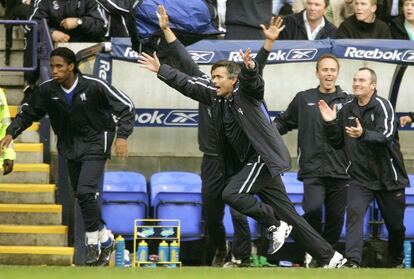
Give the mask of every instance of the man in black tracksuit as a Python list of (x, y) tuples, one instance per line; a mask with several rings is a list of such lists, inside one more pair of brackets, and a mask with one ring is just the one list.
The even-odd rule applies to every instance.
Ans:
[[(304, 219), (297, 214), (293, 205), (287, 196), (280, 174), (290, 168), (290, 155), (280, 135), (272, 124), (263, 99), (264, 93), (264, 82), (259, 73), (259, 68), (254, 61), (250, 59), (250, 50), (246, 50), (246, 54), (241, 53), (244, 62), (241, 72), (237, 75), (237, 63), (226, 61), (219, 61), (212, 66), (212, 79), (196, 77), (191, 77), (167, 65), (160, 65), (156, 55), (151, 56), (144, 54), (138, 58), (140, 63), (149, 70), (157, 73), (160, 79), (186, 96), (210, 106), (214, 125), (219, 146), (224, 154), (224, 161), (226, 165), (236, 159), (242, 164), (242, 169), (228, 180), (222, 195), (225, 202), (240, 212), (255, 219), (268, 227), (267, 233), (270, 240), (269, 253), (274, 253), (279, 250), (292, 228), (289, 224), (294, 225), (293, 236), (308, 251), (323, 264), (329, 268), (341, 267), (346, 260), (307, 223)], [(270, 27), (275, 33), (272, 39), (266, 39), (264, 46), (261, 51), (270, 54), (267, 50), (280, 33), (281, 19), (271, 19), (278, 22)], [(255, 194), (260, 197), (260, 201), (256, 199)]]
[(59, 154), (66, 158), (68, 164), (70, 180), (80, 206), (85, 225), (87, 246), (85, 263), (89, 265), (107, 265), (114, 244), (113, 235), (106, 229), (100, 216), (100, 210), (97, 203), (98, 183), (102, 177), (106, 160), (110, 157), (112, 143), (116, 135), (115, 146), (115, 151), (122, 158), (127, 157), (127, 138), (133, 132), (135, 113), (134, 105), (126, 95), (100, 79), (81, 74), (77, 68), (75, 54), (67, 48), (57, 48), (51, 52), (51, 64), (52, 79), (44, 82), (35, 90), (30, 101), (22, 105), (22, 109), (7, 129), (6, 136), (2, 139), (0, 147), (8, 146), (13, 138), (15, 138), (34, 122), (40, 120), (48, 113), (53, 130), (57, 136), (57, 147)]
[[(298, 162), (299, 166), (298, 179), (304, 183), (304, 193), (302, 205), (305, 213), (304, 217), (308, 223), (326, 239), (332, 245), (336, 244), (340, 236), (344, 221), (344, 215), (346, 203), (346, 194), (349, 176), (345, 173), (348, 164), (343, 149), (337, 150), (330, 146), (325, 135), (323, 122), (317, 105), (319, 100), (324, 99), (331, 107), (336, 106), (339, 111), (344, 104), (351, 101), (352, 97), (335, 84), (339, 71), (339, 62), (335, 56), (329, 54), (321, 56), (316, 65), (316, 73), (320, 82), (318, 87), (297, 93), (297, 94), (284, 112), (276, 117), (274, 121), (278, 130), (282, 135), (294, 129), (298, 129)], [(325, 205), (325, 225), (322, 233), (322, 209)], [(305, 265), (309, 265), (310, 259), (307, 254)]]
[(346, 247), (346, 254), (349, 260), (349, 266), (358, 267), (361, 262), (363, 243), (363, 225), (365, 213), (371, 202), (375, 197), (389, 233), (389, 251), (391, 258), (391, 266), (398, 266), (402, 264), (403, 256), (403, 245), (405, 230), (403, 222), (405, 206), (405, 189), (409, 184), (399, 144), (397, 131), (398, 123), (391, 102), (377, 95), (376, 90), (376, 74), (371, 68), (360, 68), (355, 75), (353, 81), (353, 88), (356, 98), (341, 109), (338, 114), (323, 101), (318, 102), (323, 119), (327, 122), (325, 130), (329, 143), (336, 148), (344, 148), (349, 161), (348, 172), (352, 179), (348, 192)]
[[(46, 20), (50, 31), (50, 35), (53, 43), (70, 42), (99, 42), (103, 41), (108, 27), (107, 19), (103, 10), (95, 0), (40, 0), (35, 2), (30, 15), (28, 19), (39, 23), (44, 19)], [(27, 68), (32, 66), (32, 59), (33, 32), (30, 26), (26, 26), (24, 59), (24, 64)], [(25, 81), (31, 85), (36, 83), (38, 76), (38, 71), (33, 72), (25, 72)]]
[[(215, 128), (211, 116), (211, 108), (205, 104), (199, 103), (198, 139), (199, 149), (203, 152), (203, 156), (201, 168), (203, 216), (206, 225), (207, 239), (207, 247), (216, 252), (212, 262), (212, 266), (219, 267), (223, 267), (228, 254), (226, 243), (225, 229), (223, 224), (224, 210), (224, 202), (222, 198), (222, 192), (225, 186), (225, 178), (231, 176), (234, 171), (226, 170), (222, 156), (215, 140)], [(168, 20), (168, 16), (163, 6), (159, 6), (159, 19), (160, 27), (164, 34), (167, 45), (166, 49), (159, 49), (163, 52), (160, 60), (162, 64), (167, 64), (181, 70), (188, 75), (208, 78), (199, 68), (185, 48), (169, 27)], [(250, 230), (246, 216), (231, 208), (231, 214), (234, 227), (234, 237), (232, 245), (232, 252), (239, 266), (250, 266), (251, 242)]]

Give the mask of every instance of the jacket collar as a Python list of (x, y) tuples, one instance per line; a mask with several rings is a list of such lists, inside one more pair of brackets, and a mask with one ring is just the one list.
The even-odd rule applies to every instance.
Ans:
[[(376, 106), (377, 100), (376, 101), (377, 95), (377, 90), (375, 90), (373, 95), (371, 96), (370, 100), (366, 106), (364, 106), (368, 109), (374, 108)], [(355, 97), (354, 102), (355, 104), (352, 108), (353, 113), (359, 116), (359, 111), (360, 113), (359, 107), (360, 107), (358, 103), (358, 98)]]

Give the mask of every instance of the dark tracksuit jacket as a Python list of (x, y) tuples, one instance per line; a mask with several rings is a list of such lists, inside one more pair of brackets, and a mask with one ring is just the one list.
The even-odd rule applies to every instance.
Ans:
[[(39, 120), (47, 114), (50, 118), (51, 125), (58, 139), (57, 146), (59, 153), (68, 160), (84, 161), (95, 160), (104, 160), (109, 158), (116, 127), (117, 137), (126, 139), (133, 131), (135, 115), (135, 110), (132, 101), (123, 93), (102, 80), (78, 73), (78, 85), (76, 86), (71, 105), (66, 101), (65, 93), (57, 82), (53, 80), (44, 81), (36, 90), (30, 102), (22, 105), (21, 111), (12, 122), (6, 132), (15, 138), (35, 121)], [(116, 124), (114, 120), (114, 115), (118, 119)]]
[[(308, 40), (305, 24), (303, 17), (303, 15), (306, 10), (293, 14), (284, 17), (284, 21), (285, 29), (280, 33), (279, 40)], [(323, 39), (330, 38), (334, 39), (336, 35), (337, 28), (325, 18), (325, 26), (320, 30), (315, 39)]]
[[(313, 88), (298, 93), (289, 105), (286, 111), (276, 117), (274, 121), (277, 128), (282, 135), (294, 129), (298, 129), (298, 160), (300, 168), (298, 174), (298, 179), (303, 180), (304, 178), (325, 177), (345, 179), (349, 178), (346, 172), (348, 164), (344, 151), (341, 149), (336, 150), (329, 144), (323, 131), (324, 123), (319, 113), (318, 102), (320, 98), (319, 88)], [(328, 104), (331, 108), (335, 104), (338, 112), (348, 102), (352, 101), (352, 96), (349, 95), (338, 86), (336, 86), (336, 91), (337, 97)]]
[[(237, 122), (248, 138), (252, 146), (262, 158), (272, 176), (276, 176), (290, 168), (290, 155), (281, 137), (276, 128), (272, 125), (263, 99), (264, 89), (264, 82), (262, 78), (258, 77), (258, 66), (253, 70), (248, 70), (244, 67), (239, 77), (239, 84), (235, 88), (233, 92), (233, 102), (232, 109), (238, 113), (233, 113)], [(219, 148), (225, 153), (229, 148), (223, 148), (225, 139), (223, 135), (223, 115), (224, 98), (216, 95), (216, 89), (209, 79), (188, 76), (167, 65), (161, 65), (160, 69), (158, 73), (158, 77), (170, 86), (176, 89), (184, 95), (211, 107), (211, 111), (213, 122), (216, 127), (217, 139)], [(248, 158), (238, 158), (241, 162)]]
[[(393, 109), (389, 101), (374, 93), (363, 114), (361, 115), (357, 99), (345, 105), (338, 115), (335, 121), (326, 124), (325, 129), (329, 143), (336, 147), (344, 147), (348, 158), (350, 162), (348, 172), (353, 179), (360, 185), (372, 190), (380, 190), (384, 189), (390, 191), (401, 189), (408, 186), (409, 184), (398, 139), (398, 122)], [(344, 126), (354, 126), (355, 118), (358, 118), (364, 130), (363, 135), (357, 139), (352, 138), (346, 135)]]
[[(102, 41), (104, 36), (107, 31), (107, 20), (102, 9), (97, 4), (96, 0), (38, 0), (35, 4), (32, 14), (29, 16), (29, 20), (40, 21), (45, 18), (51, 31), (57, 30), (65, 33), (70, 36), (70, 42), (98, 42)], [(64, 19), (70, 17), (82, 18), (83, 24), (72, 30), (67, 30), (60, 26), (60, 22)]]

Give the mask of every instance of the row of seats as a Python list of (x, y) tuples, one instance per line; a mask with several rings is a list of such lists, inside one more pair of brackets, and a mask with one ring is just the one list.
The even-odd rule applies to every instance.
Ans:
[[(145, 177), (141, 174), (136, 172), (105, 172), (102, 199), (102, 216), (104, 220), (114, 233), (132, 237), (134, 219), (145, 219), (149, 217), (159, 219), (181, 219), (181, 237), (183, 241), (201, 239), (203, 230), (202, 221), (201, 177), (197, 174), (185, 172), (160, 172), (153, 174), (150, 178), (148, 188)], [(298, 213), (302, 215), (303, 211), (301, 204), (303, 196), (303, 184), (297, 180), (295, 172), (287, 172), (282, 176), (288, 196), (293, 202)], [(378, 207), (374, 201), (370, 206), (365, 217), (364, 237), (368, 238), (373, 235), (378, 235), (373, 231), (378, 227), (380, 237), (386, 238), (388, 234), (380, 216), (374, 212), (378, 211)], [(414, 188), (406, 188), (407, 206), (405, 214), (406, 238), (414, 239)], [(229, 207), (226, 205), (224, 220), (227, 239), (232, 239), (234, 232)], [(259, 234), (259, 226), (253, 219), (248, 218), (252, 239), (256, 239)], [(345, 239), (345, 225), (341, 234), (341, 240)]]

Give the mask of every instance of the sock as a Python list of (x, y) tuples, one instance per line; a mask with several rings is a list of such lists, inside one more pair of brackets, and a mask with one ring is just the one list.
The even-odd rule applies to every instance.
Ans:
[(113, 238), (110, 231), (104, 226), (100, 231), (99, 229), (99, 240), (103, 248), (104, 247), (109, 247), (112, 243)]
[(98, 231), (88, 232), (85, 233), (86, 237), (86, 241), (88, 245), (98, 245), (99, 243), (99, 231), (97, 230)]

